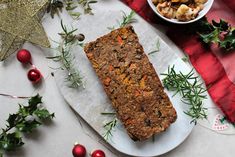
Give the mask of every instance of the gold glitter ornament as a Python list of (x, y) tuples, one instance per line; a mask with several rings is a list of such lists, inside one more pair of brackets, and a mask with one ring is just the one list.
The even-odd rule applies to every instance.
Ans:
[(5, 59), (14, 52), (22, 46), (25, 41), (28, 41), (34, 44), (39, 45), (45, 47), (51, 47), (46, 34), (43, 27), (40, 22), (46, 9), (49, 0), (0, 0), (0, 59), (1, 61)]

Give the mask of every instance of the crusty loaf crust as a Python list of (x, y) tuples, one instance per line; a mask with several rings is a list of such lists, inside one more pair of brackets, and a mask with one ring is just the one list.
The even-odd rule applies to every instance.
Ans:
[(118, 117), (125, 127), (130, 137), (135, 141), (140, 140), (140, 141), (145, 140), (156, 134), (165, 130), (176, 120), (177, 116), (176, 112), (164, 90), (162, 85), (152, 65), (145, 54), (143, 48), (140, 44), (137, 36), (132, 26), (129, 26), (117, 29), (104, 36), (97, 39), (96, 41), (86, 44), (84, 50), (103, 85), (105, 91), (110, 99)]

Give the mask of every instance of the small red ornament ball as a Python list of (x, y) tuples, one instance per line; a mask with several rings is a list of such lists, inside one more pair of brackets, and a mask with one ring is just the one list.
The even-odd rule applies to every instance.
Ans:
[(83, 145), (77, 144), (73, 147), (73, 148), (72, 152), (74, 157), (86, 157), (86, 149)]
[(105, 157), (105, 153), (101, 150), (96, 150), (90, 155), (93, 157)]
[(22, 49), (18, 51), (17, 55), (17, 59), (22, 63), (30, 63), (31, 61), (31, 55), (29, 51), (25, 49)]
[(32, 69), (28, 71), (28, 78), (31, 82), (36, 83), (40, 81), (42, 77), (42, 76), (39, 70), (35, 69)]

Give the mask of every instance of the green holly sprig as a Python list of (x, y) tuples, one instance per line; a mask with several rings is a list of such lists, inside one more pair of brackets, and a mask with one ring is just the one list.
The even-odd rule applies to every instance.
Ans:
[(219, 22), (212, 20), (212, 23), (210, 23), (205, 19), (201, 20), (200, 20), (197, 25), (197, 31), (200, 37), (205, 44), (209, 44), (209, 45), (213, 43), (216, 44), (218, 44), (219, 47), (224, 49), (227, 51), (229, 51), (235, 49), (235, 28), (233, 27), (227, 22), (221, 19), (220, 20)]
[(47, 109), (40, 106), (42, 102), (42, 97), (38, 94), (35, 96), (31, 97), (28, 101), (28, 105), (26, 106), (19, 104), (19, 108), (17, 112), (18, 113), (10, 114), (7, 120), (6, 128), (2, 128), (0, 132), (0, 157), (4, 156), (3, 155), (3, 151), (10, 151), (20, 147), (24, 145), (24, 143), (22, 139), (22, 134), (26, 133), (30, 133), (39, 126), (42, 125), (43, 120), (51, 119), (55, 117), (54, 113), (50, 113)]

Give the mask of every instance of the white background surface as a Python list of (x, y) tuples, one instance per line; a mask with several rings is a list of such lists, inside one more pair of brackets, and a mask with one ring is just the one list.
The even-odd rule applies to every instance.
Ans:
[[(41, 71), (44, 76), (44, 80), (41, 85), (33, 86), (27, 79), (27, 72), (29, 67), (22, 66), (16, 59), (14, 54), (5, 62), (0, 64), (0, 93), (7, 93), (22, 96), (29, 96), (38, 92), (43, 96), (44, 104), (51, 112), (55, 112), (56, 117), (51, 124), (45, 125), (38, 128), (32, 135), (28, 135), (24, 138), (25, 144), (23, 148), (18, 151), (10, 153), (5, 156), (20, 157), (72, 157), (71, 151), (74, 143), (77, 141), (86, 146), (88, 153), (95, 149), (103, 149), (106, 153), (107, 157), (114, 157), (116, 156), (125, 157), (112, 149), (108, 149), (102, 145), (103, 141), (96, 134), (86, 127), (85, 123), (77, 117), (77, 116), (65, 101), (59, 92), (54, 79), (50, 74), (51, 70), (48, 66), (48, 60), (44, 57), (48, 55), (48, 51), (42, 54), (40, 48), (36, 47), (32, 48), (29, 44), (25, 44), (24, 48), (30, 48), (32, 52), (33, 62)], [(185, 142), (172, 151), (162, 156), (165, 157), (183, 157), (185, 156), (196, 157), (200, 156), (205, 157), (215, 157), (219, 156), (228, 157), (232, 157), (234, 150), (235, 136), (217, 134), (198, 125), (194, 128), (192, 132)], [(4, 127), (6, 118), (8, 117), (8, 114), (16, 112), (18, 102), (25, 102), (25, 100), (17, 100), (4, 97), (0, 97), (0, 127)], [(111, 9), (121, 7), (115, 0), (104, 0), (94, 7), (99, 7), (100, 10), (102, 7)], [(178, 53), (178, 49), (164, 36), (161, 37)]]

